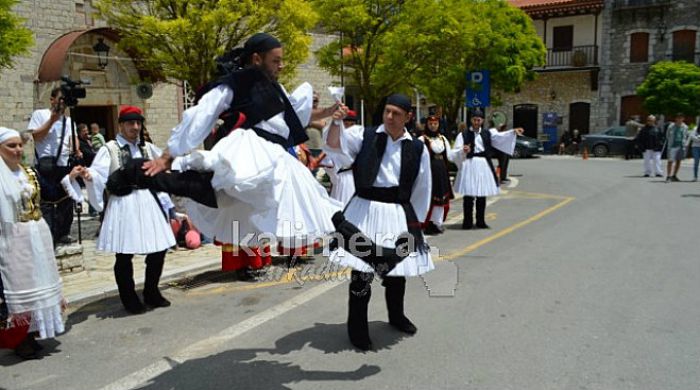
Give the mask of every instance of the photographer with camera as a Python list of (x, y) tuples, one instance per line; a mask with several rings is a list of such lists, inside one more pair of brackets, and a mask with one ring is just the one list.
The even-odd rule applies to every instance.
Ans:
[(79, 143), (72, 130), (73, 126), (71, 118), (65, 115), (66, 106), (62, 87), (58, 87), (51, 90), (50, 108), (34, 111), (29, 122), (28, 129), (34, 138), (36, 158), (36, 169), (39, 174), (41, 193), (41, 209), (43, 216), (50, 228), (53, 239), (55, 245), (70, 244), (76, 241), (69, 235), (73, 218), (74, 201), (66, 194), (59, 181), (71, 170), (71, 162), (76, 159), (82, 159), (82, 154), (77, 146)]

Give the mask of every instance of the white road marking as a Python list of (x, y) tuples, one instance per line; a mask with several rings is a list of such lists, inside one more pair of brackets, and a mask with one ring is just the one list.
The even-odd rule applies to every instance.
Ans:
[(102, 388), (102, 390), (120, 390), (131, 389), (143, 384), (155, 377), (172, 369), (174, 364), (180, 364), (192, 359), (204, 357), (215, 351), (223, 345), (230, 342), (237, 337), (277, 317), (310, 301), (345, 281), (326, 281), (288, 300), (270, 308), (228, 328), (216, 335), (193, 344), (168, 357), (164, 357), (150, 365), (132, 373)]

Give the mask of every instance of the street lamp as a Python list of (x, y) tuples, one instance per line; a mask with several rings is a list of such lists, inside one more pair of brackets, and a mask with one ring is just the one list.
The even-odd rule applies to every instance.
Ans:
[(102, 68), (100, 69), (105, 69), (108, 63), (108, 56), (110, 49), (108, 45), (104, 43), (104, 38), (98, 38), (98, 42), (93, 47), (93, 49), (97, 55), (98, 59), (98, 65)]
[(659, 40), (663, 42), (665, 38), (668, 28), (665, 22), (663, 21), (661, 21), (657, 27), (657, 33)]

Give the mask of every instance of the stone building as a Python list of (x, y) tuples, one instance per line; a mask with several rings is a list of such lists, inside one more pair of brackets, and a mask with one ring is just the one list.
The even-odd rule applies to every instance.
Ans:
[[(60, 85), (61, 76), (66, 75), (74, 80), (87, 79), (91, 83), (85, 86), (86, 96), (71, 113), (77, 122), (96, 122), (105, 129), (108, 140), (114, 136), (119, 106), (125, 104), (136, 105), (145, 108), (146, 125), (155, 143), (161, 146), (165, 145), (171, 129), (177, 124), (187, 103), (184, 96), (182, 83), (177, 80), (163, 81), (152, 84), (145, 82), (147, 74), (138, 67), (139, 59), (117, 49), (118, 33), (103, 22), (95, 18), (92, 0), (19, 1), (14, 10), (17, 14), (26, 19), (25, 25), (34, 33), (35, 43), (28, 56), (16, 58), (15, 68), (0, 72), (0, 109), (4, 113), (1, 125), (23, 130), (27, 128), (29, 118), (33, 110), (48, 107), (51, 89)], [(318, 68), (314, 59), (311, 55), (309, 60), (298, 69), (297, 76), (299, 80), (309, 81), (319, 90), (324, 101), (330, 103), (330, 96), (322, 91), (335, 80)], [(312, 50), (319, 48), (334, 36), (311, 33), (313, 39)], [(95, 49), (98, 42), (108, 46), (109, 50), (101, 65), (98, 53)]]
[(631, 115), (647, 115), (642, 105), (642, 98), (636, 95), (635, 89), (642, 83), (648, 72), (651, 65), (662, 60), (682, 60), (700, 65), (700, 3), (696, 0), (606, 0), (606, 6), (602, 15), (604, 23), (608, 27), (606, 37), (603, 43), (603, 60), (601, 64), (600, 98), (601, 110), (605, 113), (608, 125), (622, 125)]
[[(60, 78), (65, 75), (74, 80), (89, 80), (91, 84), (85, 85), (86, 96), (71, 113), (76, 122), (97, 123), (106, 130), (106, 134), (110, 139), (115, 133), (118, 107), (123, 104), (131, 104), (144, 107), (147, 118), (147, 127), (155, 142), (162, 145), (165, 141), (170, 128), (176, 123), (182, 108), (182, 93), (177, 83), (159, 83), (152, 85), (143, 82), (144, 72), (138, 68), (138, 59), (117, 49), (118, 33), (93, 17), (94, 11), (91, 0), (21, 1), (15, 8), (16, 13), (27, 20), (26, 25), (34, 32), (35, 44), (30, 50), (29, 56), (16, 58), (16, 68), (0, 72), (0, 108), (6, 114), (3, 125), (25, 130), (31, 113), (34, 109), (47, 108), (51, 89), (61, 84)], [(110, 48), (101, 63), (95, 48), (99, 42)]]
[(598, 84), (600, 67), (601, 45), (603, 37), (603, 21), (601, 15), (604, 5), (604, 0), (509, 0), (511, 4), (520, 8), (532, 18), (535, 29), (545, 45), (547, 52), (545, 66), (535, 69), (538, 74), (534, 81), (526, 82), (517, 93), (500, 93), (501, 106), (492, 107), (491, 112), (499, 112), (508, 118), (508, 125), (524, 127), (525, 135), (545, 141), (545, 146), (550, 148), (564, 131), (577, 129), (582, 133), (587, 133), (604, 125), (606, 121), (606, 113), (600, 110)]

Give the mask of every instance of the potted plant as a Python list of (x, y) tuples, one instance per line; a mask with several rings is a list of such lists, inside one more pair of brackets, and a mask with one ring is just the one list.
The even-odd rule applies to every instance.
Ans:
[(587, 57), (585, 52), (581, 50), (575, 50), (572, 56), (572, 62), (573, 66), (577, 67), (581, 67), (585, 65), (587, 61)]

